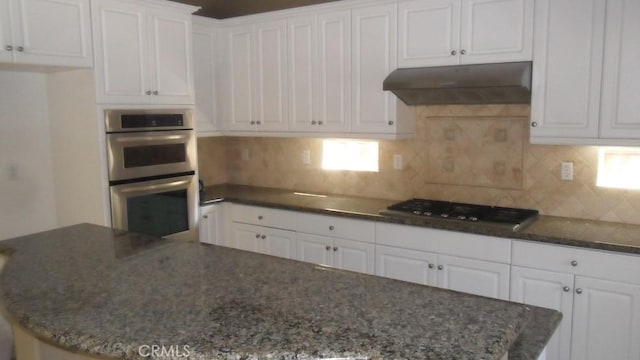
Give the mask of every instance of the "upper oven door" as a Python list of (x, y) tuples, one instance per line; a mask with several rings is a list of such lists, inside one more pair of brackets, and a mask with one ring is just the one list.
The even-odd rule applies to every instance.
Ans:
[(107, 133), (119, 132), (151, 131), (156, 130), (181, 130), (194, 128), (194, 121), (192, 111), (188, 109), (176, 109), (172, 110), (162, 109), (147, 109), (143, 110), (105, 110), (105, 129)]
[(141, 132), (131, 133), (115, 133), (107, 134), (108, 159), (109, 167), (109, 181), (124, 180), (195, 171), (196, 167), (196, 140), (192, 130)]

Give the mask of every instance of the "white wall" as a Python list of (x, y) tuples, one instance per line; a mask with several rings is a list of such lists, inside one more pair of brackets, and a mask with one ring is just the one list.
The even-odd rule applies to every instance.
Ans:
[(50, 136), (50, 127), (46, 86), (47, 74), (7, 71), (0, 71), (0, 240), (53, 228), (57, 225), (56, 218), (53, 171)]

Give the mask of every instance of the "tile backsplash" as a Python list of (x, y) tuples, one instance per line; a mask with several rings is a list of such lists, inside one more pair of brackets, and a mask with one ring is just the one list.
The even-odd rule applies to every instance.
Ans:
[[(590, 146), (563, 146), (533, 145), (529, 143), (528, 123), (529, 107), (521, 105), (450, 105), (416, 107), (416, 137), (405, 140), (379, 142), (379, 172), (326, 171), (321, 169), (322, 139), (226, 137), (222, 138), (200, 138), (198, 146), (200, 176), (207, 185), (227, 182), (241, 184), (292, 189), (309, 192), (343, 194), (401, 200), (416, 197), (538, 209), (542, 214), (640, 224), (640, 192), (596, 187), (598, 148)], [(561, 161), (572, 161), (574, 165), (574, 180), (570, 182), (560, 180), (560, 165)], [(393, 157), (396, 153), (403, 156), (403, 170), (393, 169)], [(303, 150), (311, 150), (311, 165), (303, 165)], [(242, 152), (249, 150), (249, 160), (242, 160)]]

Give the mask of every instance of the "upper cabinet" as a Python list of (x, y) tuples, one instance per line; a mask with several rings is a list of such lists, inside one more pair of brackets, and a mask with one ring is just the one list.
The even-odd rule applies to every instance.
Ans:
[(141, 3), (129, 1), (111, 0), (97, 0), (92, 3), (93, 32), (96, 62), (95, 67), (96, 74), (97, 98), (99, 103), (144, 104), (193, 104), (194, 100), (192, 60), (191, 13), (198, 8), (165, 1), (158, 6), (150, 6), (148, 2)]
[(90, 20), (90, 6), (88, 0), (0, 0), (0, 62), (12, 62), (24, 64), (78, 67), (92, 67), (92, 60)]
[(413, 0), (399, 3), (398, 68), (497, 62), (526, 61), (531, 60), (532, 55), (533, 16), (534, 0)]
[(218, 49), (216, 45), (218, 44), (217, 38), (218, 28), (215, 20), (211, 19), (194, 16), (192, 28), (194, 68), (195, 110), (195, 116), (197, 124), (197, 132), (199, 136), (208, 136), (221, 134), (222, 127), (219, 121), (218, 110), (217, 82), (216, 71)]

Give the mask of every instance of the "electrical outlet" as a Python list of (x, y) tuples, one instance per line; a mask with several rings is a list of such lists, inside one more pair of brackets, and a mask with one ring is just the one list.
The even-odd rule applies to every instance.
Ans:
[(249, 161), (249, 149), (244, 148), (246, 149), (242, 149), (242, 160), (245, 161)]
[(398, 170), (402, 170), (403, 168), (403, 159), (402, 155), (398, 154), (395, 154), (393, 157), (393, 165), (394, 169)]
[(310, 150), (304, 150), (303, 153), (303, 164), (306, 165), (310, 165), (311, 163), (311, 155)]
[(561, 165), (561, 180), (566, 181), (572, 181), (573, 179), (573, 162), (562, 162)]

